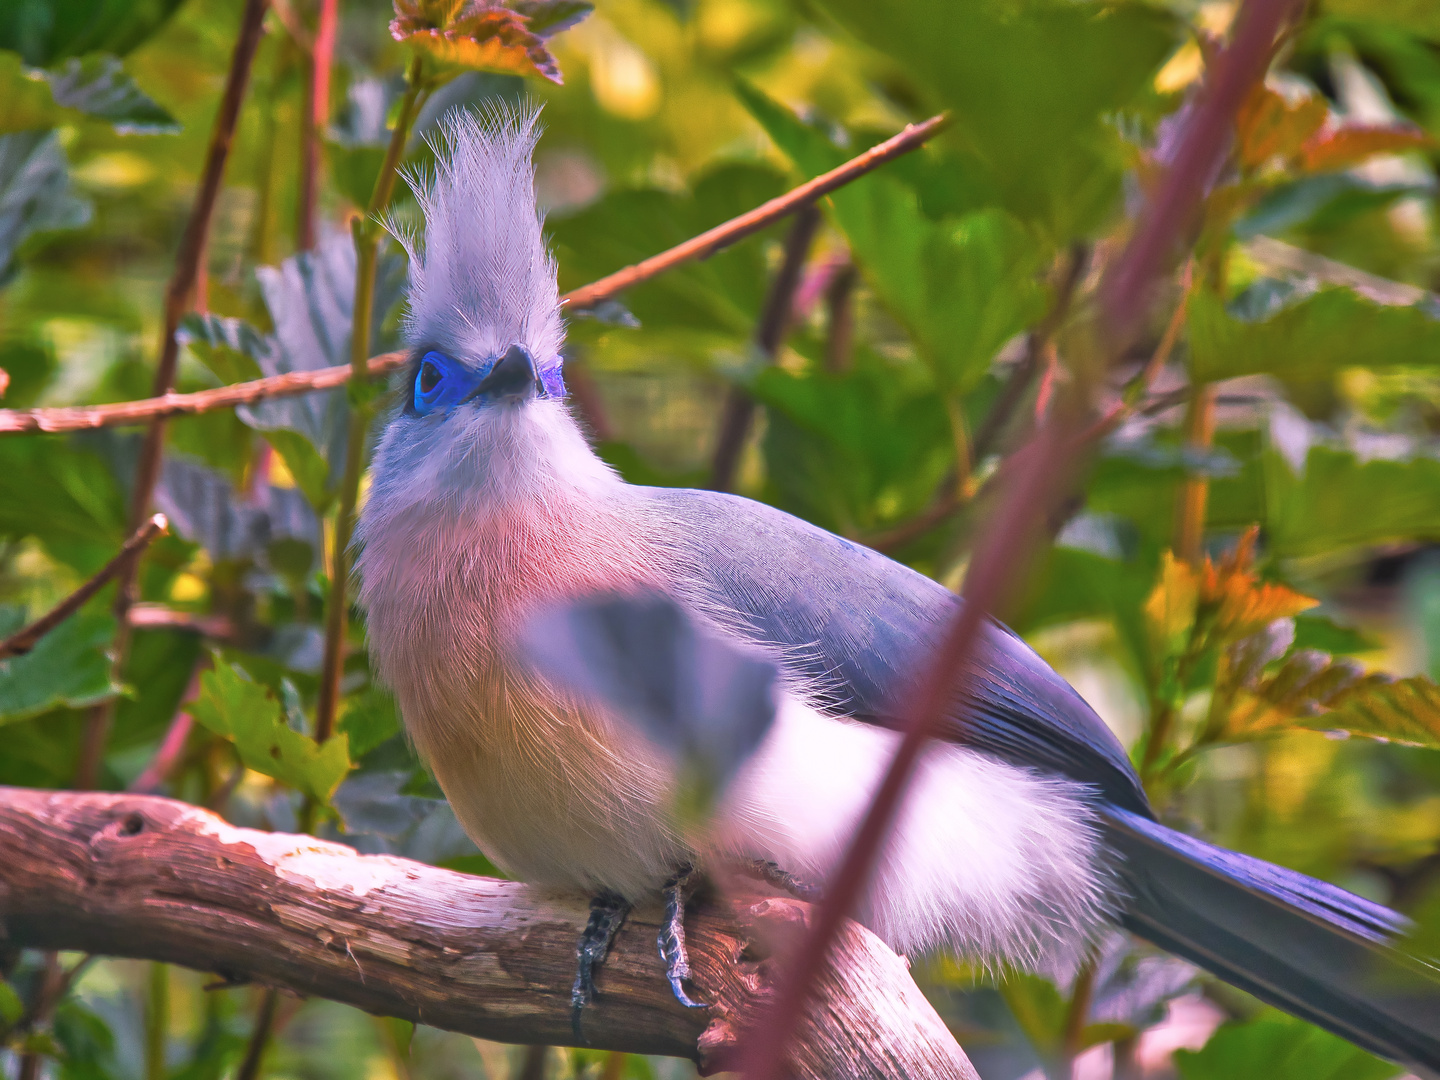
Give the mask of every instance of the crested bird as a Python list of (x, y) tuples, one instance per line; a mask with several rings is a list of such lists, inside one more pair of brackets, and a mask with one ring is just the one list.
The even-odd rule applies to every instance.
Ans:
[[(403, 398), (380, 435), (357, 538), (360, 590), (376, 672), (395, 692), (407, 731), (472, 838), (504, 872), (538, 886), (593, 895), (573, 995), (577, 1018), (594, 991), (593, 974), (630, 904), (664, 892), (671, 933), (660, 942), (677, 998), (691, 1006), (682, 928), (690, 870), (733, 859), (773, 865), (792, 880), (821, 882), (837, 863), (897, 741), (895, 707), (916, 663), (962, 602), (948, 590), (905, 566), (764, 504), (722, 493), (628, 485), (596, 455), (566, 404), (562, 370), (563, 316), (533, 188), (537, 110), (496, 107), (485, 113), (453, 112), (440, 127), (433, 170), (409, 178), (424, 217), (423, 235), (395, 230), (410, 259)], [(973, 678), (920, 766), (857, 918), (901, 954), (943, 947), (978, 961), (1055, 969), (1073, 965), (1102, 927), (1116, 923), (1269, 1002), (1417, 1070), (1440, 1071), (1440, 1026), (1434, 970), (1402, 951), (1403, 917), (1331, 885), (1180, 833), (1158, 822), (1122, 746), (1081, 696), (1006, 627), (991, 620), (971, 661)], [(664, 595), (710, 633), (771, 659), (779, 673), (774, 724), (724, 793), (702, 846), (675, 816), (675, 763), (608, 708), (544, 677), (522, 655), (527, 626), (538, 610), (588, 596), (630, 591)], [(1428, 979), (1429, 995), (1386, 976)]]

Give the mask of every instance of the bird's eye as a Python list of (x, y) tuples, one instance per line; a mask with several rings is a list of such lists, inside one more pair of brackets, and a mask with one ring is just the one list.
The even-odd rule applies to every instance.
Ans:
[(417, 413), (424, 416), (437, 409), (449, 407), (457, 402), (462, 395), (465, 371), (443, 354), (432, 351), (423, 356), (413, 384), (412, 408)]

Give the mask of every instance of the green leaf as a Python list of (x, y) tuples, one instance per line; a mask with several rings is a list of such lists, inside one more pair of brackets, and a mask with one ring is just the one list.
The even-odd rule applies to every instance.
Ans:
[(124, 55), (152, 36), (184, 0), (8, 0), (0, 8), (0, 48), (18, 52), (30, 66), (43, 67), (71, 57), (94, 52), (105, 52)]
[(822, 0), (823, 7), (865, 44), (886, 53), (894, 62), (900, 79), (913, 80), (931, 108), (948, 107), (954, 116), (955, 136), (989, 165), (1007, 209), (1023, 218), (1044, 221), (1058, 240), (1087, 229), (1117, 199), (1124, 160), (1118, 135), (1105, 122), (1113, 112), (1137, 106), (1147, 94), (1151, 76), (1179, 38), (1175, 18), (1144, 4), (1078, 5), (1051, 0), (1018, 4), (994, 0), (916, 0), (904, 3), (876, 3), (871, 0)]
[(400, 732), (401, 725), (394, 696), (385, 691), (373, 687), (344, 701), (344, 710), (338, 724), (338, 730), (347, 736), (352, 760), (358, 761), (371, 751)]
[(1295, 630), (1294, 645), (1295, 649), (1312, 649), (1335, 655), (1372, 652), (1382, 648), (1381, 643), (1358, 629), (1339, 624), (1323, 616), (1312, 614), (1302, 614), (1295, 617)]
[(953, 458), (945, 409), (920, 370), (907, 372), (863, 354), (856, 357), (856, 370), (841, 375), (812, 370), (800, 376), (774, 367), (761, 372), (752, 385), (752, 394), (767, 406), (769, 419), (763, 444), (768, 475), (782, 507), (843, 533), (877, 529), (907, 518), (927, 504)]
[(0, 979), (0, 1025), (9, 1026), (14, 1024), (24, 1014), (24, 1004), (19, 994), (9, 982)]
[[(872, 288), (909, 333), (944, 391), (963, 393), (978, 384), (1001, 345), (1044, 314), (1045, 292), (1035, 279), (1047, 256), (1043, 244), (1015, 218), (998, 209), (981, 210), (936, 223), (923, 213), (914, 190), (881, 172), (864, 177), (831, 195), (835, 216)], [(813, 176), (829, 169), (845, 157), (824, 135), (742, 82), (736, 88), (744, 104), (805, 175)]]
[(1323, 8), (1327, 13), (1369, 20), (1379, 23), (1388, 23), (1411, 31), (1433, 41), (1440, 41), (1440, 11), (1431, 0), (1325, 0)]
[(201, 695), (191, 710), (194, 718), (208, 729), (234, 742), (244, 764), (250, 769), (272, 777), (328, 805), (332, 795), (351, 768), (347, 736), (341, 732), (322, 745), (287, 725), (283, 707), (264, 687), (248, 679), (237, 666), (219, 662), (201, 678)]
[(1329, 711), (1303, 722), (1305, 726), (1323, 730), (1343, 731), (1353, 735), (1398, 742), (1433, 749), (1440, 749), (1440, 686), (1424, 675), (1398, 679), (1375, 673), (1333, 700)]
[(0, 286), (14, 274), (13, 261), (17, 250), (30, 236), (47, 231), (78, 228), (90, 220), (91, 205), (73, 193), (65, 154), (55, 132), (22, 132), (0, 136)]
[[(117, 696), (122, 688), (111, 680), (111, 663), (106, 651), (114, 636), (115, 621), (100, 611), (80, 611), (43, 636), (29, 654), (0, 660), (0, 724), (25, 720), (58, 707), (84, 708)], [(8, 636), (27, 624), (24, 610), (14, 607), (0, 607), (0, 639)]]
[(1280, 453), (1271, 449), (1264, 456), (1266, 480), (1266, 538), (1273, 554), (1284, 557), (1316, 555), (1348, 548), (1393, 541), (1440, 539), (1440, 461), (1422, 457), (1408, 461), (1388, 460), (1361, 461), (1349, 452), (1316, 445), (1309, 450), (1302, 472), (1297, 476)]
[(45, 72), (55, 103), (109, 122), (119, 134), (172, 134), (180, 132), (180, 125), (169, 113), (142, 91), (124, 70), (122, 62), (113, 55), (94, 54), (83, 57), (72, 57), (56, 68)]
[(260, 361), (272, 354), (274, 346), (270, 338), (244, 319), (191, 312), (183, 318), (177, 331), (177, 340), (186, 347), (226, 384), (257, 379), (263, 375)]
[(1417, 307), (1380, 305), (1365, 299), (1347, 288), (1324, 289), (1261, 321), (1246, 321), (1229, 314), (1220, 298), (1200, 290), (1192, 297), (1188, 319), (1192, 376), (1200, 381), (1211, 381), (1265, 372), (1289, 380), (1327, 379), (1343, 368), (1432, 365), (1440, 361), (1440, 321)]
[(1174, 1059), (1183, 1080), (1236, 1080), (1243, 1077), (1263, 1077), (1267, 1080), (1386, 1080), (1404, 1071), (1400, 1067), (1376, 1058), (1343, 1039), (1292, 1017), (1269, 1012), (1248, 1023), (1222, 1025), (1200, 1051), (1178, 1050)]

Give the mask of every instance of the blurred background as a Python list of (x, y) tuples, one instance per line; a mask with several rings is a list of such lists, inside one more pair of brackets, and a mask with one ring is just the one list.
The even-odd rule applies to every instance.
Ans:
[[(725, 221), (942, 109), (954, 117), (946, 134), (836, 194), (813, 217), (787, 221), (571, 319), (566, 374), (575, 407), (608, 461), (635, 483), (724, 487), (774, 504), (958, 586), (1000, 462), (1035, 427), (1084, 361), (1098, 275), (1123, 242), (1237, 13), (1229, 0), (605, 0), (513, 6), (557, 22), (542, 41), (551, 65), (426, 51), (382, 0), (339, 0), (328, 87), (311, 110), (325, 3), (275, 0), (267, 16), (196, 285), (179, 331), (178, 390), (348, 362), (357, 264), (349, 221), (371, 203), (416, 56), (430, 87), (403, 143), (405, 165), (420, 167), (446, 109), (529, 97), (545, 104), (536, 182), (566, 290)], [(1104, 378), (1104, 440), (1006, 620), (1082, 692), (1129, 747), (1165, 820), (1400, 908), (1440, 943), (1440, 531), (1440, 236), (1436, 222), (1440, 124), (1440, 6), (1421, 0), (1313, 0), (1287, 31), (1265, 85), (1245, 102), (1231, 154), (1140, 338)], [(164, 791), (252, 827), (296, 829), (473, 873), (496, 872), (463, 836), (367, 668), (362, 615), (350, 611), (334, 752), (319, 773), (257, 767), (226, 733), (248, 686), (265, 687), (265, 722), (313, 736), (352, 402), (339, 390), (172, 421), (154, 501), (172, 527), (147, 553), (122, 636), (105, 593), (23, 657), (0, 661), (0, 784), (74, 787), (95, 710), (109, 710), (94, 786)], [(165, 302), (241, 19), (241, 0), (6, 0), (0, 21), (0, 406), (13, 409), (122, 401), (151, 395)], [(161, 964), (27, 954), (0, 956), (0, 1064), (10, 1076), (129, 1080), (693, 1076), (689, 1063), (556, 1049), (541, 1054), (281, 996), (267, 1038), (254, 1037), (267, 994)], [(1384, 1078), (1400, 1071), (1118, 936), (1095, 953), (1084, 988), (920, 957), (914, 973), (986, 1077)], [(123, 543), (141, 431), (110, 428), (64, 435), (0, 435), (0, 635), (45, 612), (97, 570)], [(380, 242), (370, 354), (398, 347), (404, 255)], [(414, 3), (399, 15), (443, 28), (460, 6)], [(416, 216), (402, 183), (387, 210), (401, 226)]]

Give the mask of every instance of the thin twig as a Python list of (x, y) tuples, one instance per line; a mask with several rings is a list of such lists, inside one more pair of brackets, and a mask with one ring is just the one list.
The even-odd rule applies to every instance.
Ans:
[(29, 653), (40, 640), (78, 610), (112, 580), (116, 578), (151, 542), (169, 528), (164, 514), (156, 514), (128, 539), (117, 554), (97, 573), (42, 617), (0, 642), (0, 660)]
[[(813, 239), (821, 221), (821, 214), (813, 203), (798, 208), (784, 244), (784, 255), (767, 295), (756, 333), (756, 350), (767, 365), (774, 362), (790, 326), (792, 304)], [(756, 406), (754, 399), (743, 386), (735, 385), (727, 391), (712, 464), (710, 489), (728, 492), (733, 487), (741, 453), (750, 430)]]
[[(349, 363), (321, 369), (293, 372), (187, 394), (167, 394), (161, 397), (96, 406), (62, 407), (27, 410), (0, 410), (0, 434), (19, 433), (54, 433), (138, 424), (157, 418), (198, 414), (278, 398), (331, 389), (344, 385), (353, 374)], [(404, 365), (406, 358), (405, 352), (389, 352), (370, 357), (367, 369), (371, 378), (385, 376)]]
[(1075, 244), (1069, 251), (1052, 303), (1043, 320), (1027, 335), (1025, 355), (1012, 372), (975, 436), (972, 445), (973, 458), (978, 462), (991, 453), (1032, 380), (1043, 364), (1045, 348), (1068, 315), (1075, 291), (1084, 275), (1089, 255), (1088, 244)]
[[(1029, 545), (1076, 464), (1072, 441), (1082, 411), (1072, 406), (1043, 426), (1007, 464), (1006, 496), (976, 546), (963, 589), (964, 601), (936, 651), (906, 715), (911, 718), (888, 769), (837, 871), (831, 876), (809, 932), (785, 968), (775, 1004), (750, 1035), (745, 1048), (742, 1071), (751, 1080), (778, 1080), (785, 1072), (785, 1050), (803, 1014), (814, 978), (823, 964), (842, 921), (860, 898), (892, 826), (923, 746), (950, 712), (973, 671), (968, 658), (989, 614), (1007, 594), (1016, 570), (1024, 565)], [(1236, 39), (1217, 64), (1215, 84), (1182, 134), (1175, 167), (1166, 174), (1156, 204), (1165, 212), (1147, 215), (1111, 274), (1101, 284), (1106, 354), (1117, 355), (1156, 274), (1204, 195), (1204, 182), (1223, 159), (1235, 110), (1252, 85), (1263, 75), (1275, 34), (1294, 0), (1247, 0), (1239, 18)]]
[(898, 134), (843, 164), (750, 211), (705, 232), (668, 250), (571, 292), (562, 298), (571, 309), (591, 308), (634, 285), (649, 279), (685, 261), (705, 258), (858, 178), (868, 172), (920, 146), (949, 123), (948, 117), (941, 115), (907, 127)]
[[(705, 257), (769, 225), (815, 199), (920, 146), (944, 126), (945, 118), (936, 117), (906, 130), (837, 168), (759, 207), (653, 257), (561, 296), (560, 301), (571, 311), (591, 308), (685, 261)], [(141, 423), (183, 414), (191, 415), (269, 399), (334, 388), (347, 382), (353, 370), (349, 364), (310, 371), (289, 373), (191, 394), (173, 394), (108, 405), (0, 411), (0, 434), (71, 431)], [(405, 364), (406, 354), (397, 351), (368, 358), (370, 377), (387, 375)]]
[[(325, 639), (314, 731), (316, 742), (325, 742), (332, 734), (340, 696), (349, 618), (350, 541), (355, 528), (359, 489), (364, 467), (365, 442), (374, 407), (362, 394), (370, 376), (368, 359), (380, 230), (377, 219), (389, 205), (412, 124), (427, 93), (421, 57), (417, 54), (409, 68), (407, 90), (365, 215), (351, 220), (356, 252), (356, 276), (351, 329), (351, 400), (344, 470), (341, 481), (333, 535), (331, 576), (327, 602)], [(315, 807), (307, 801), (305, 816), (312, 815)]]
[(257, 1080), (275, 1020), (279, 997), (278, 991), (272, 988), (266, 988), (263, 992), (251, 1037), (248, 1043), (245, 1056), (235, 1076), (235, 1080)]

